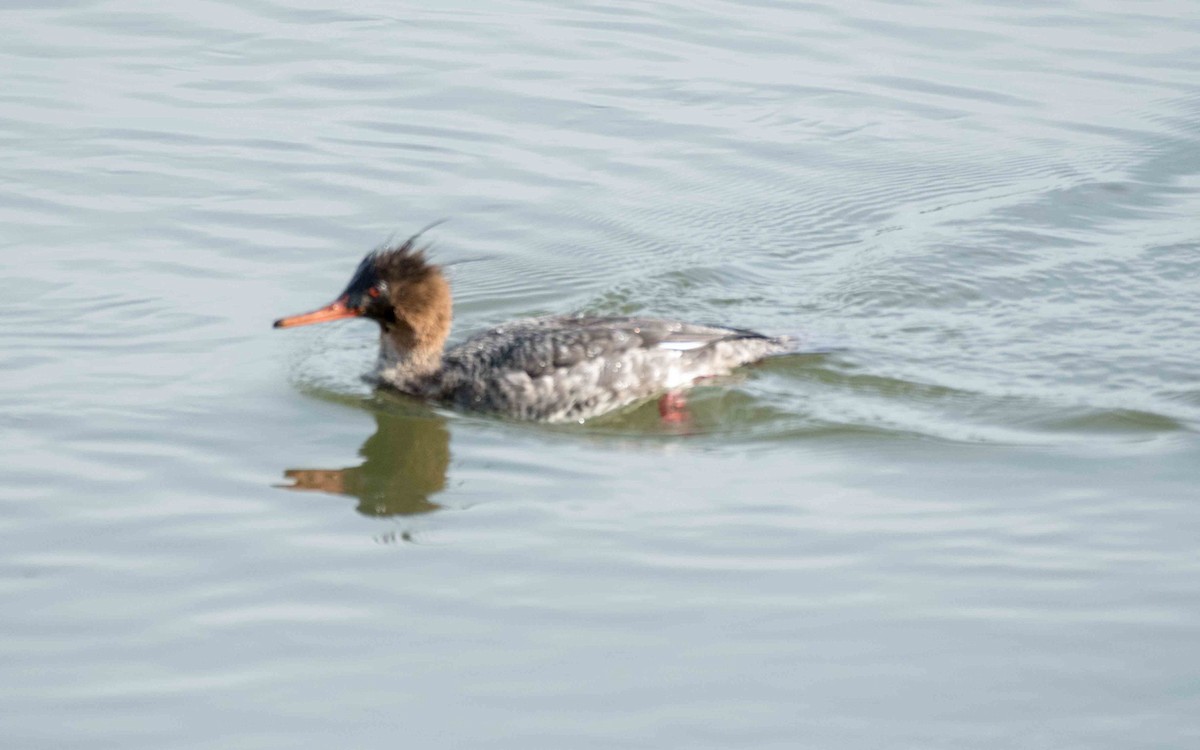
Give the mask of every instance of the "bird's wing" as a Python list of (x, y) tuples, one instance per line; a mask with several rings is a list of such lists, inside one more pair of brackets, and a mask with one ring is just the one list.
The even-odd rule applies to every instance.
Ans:
[(448, 353), (446, 357), (458, 359), (465, 364), (498, 369), (520, 369), (534, 377), (558, 368), (568, 368), (586, 360), (603, 357), (615, 358), (634, 349), (673, 351), (696, 351), (722, 341), (743, 338), (767, 338), (751, 331), (651, 318), (572, 316), (519, 320), (471, 337)]

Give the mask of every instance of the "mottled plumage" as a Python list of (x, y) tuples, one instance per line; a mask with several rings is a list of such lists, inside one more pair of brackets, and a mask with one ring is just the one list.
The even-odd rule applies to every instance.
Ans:
[(699, 379), (729, 374), (734, 368), (773, 355), (795, 351), (793, 341), (785, 337), (773, 338), (747, 330), (637, 317), (557, 316), (517, 320), (472, 336), (446, 351), (442, 351), (450, 326), (450, 291), (438, 267), (428, 263), (414, 244), (415, 236), (400, 246), (367, 255), (340, 299), (319, 311), (276, 321), (277, 328), (353, 316), (371, 317), (381, 325), (381, 350), (373, 380), (404, 392), (470, 409), (538, 421), (584, 420), (668, 392), (690, 387)]
[(376, 375), (380, 381), (416, 395), (448, 402), (463, 408), (504, 414), (521, 419), (557, 422), (587, 419), (674, 390), (688, 387), (698, 379), (726, 374), (743, 364), (788, 351), (788, 342), (747, 331), (647, 318), (557, 316), (519, 320), (476, 334), (445, 353), (438, 371), (413, 379), (389, 367), (389, 355), (383, 355)]

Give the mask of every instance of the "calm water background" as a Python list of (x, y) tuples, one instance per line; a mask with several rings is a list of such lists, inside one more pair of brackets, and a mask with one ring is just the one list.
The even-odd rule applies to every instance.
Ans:
[[(94, 2), (9, 3), (0, 14), (0, 493), (0, 724), (6, 748), (544, 747), (549, 748), (1187, 748), (1200, 741), (1200, 16), (1189, 2), (919, 3), (501, 3), (408, 7), (368, 1), (337, 11), (304, 2)], [(661, 426), (653, 406), (587, 425), (545, 428), (440, 411), (369, 390), (358, 380), (373, 355), (374, 330), (361, 321), (279, 333), (270, 320), (331, 300), (367, 248), (446, 216), (431, 236), (456, 288), (456, 336), (514, 316), (576, 310), (667, 315), (781, 332), (807, 330), (848, 344), (839, 354), (774, 362), (695, 395), (689, 430)]]

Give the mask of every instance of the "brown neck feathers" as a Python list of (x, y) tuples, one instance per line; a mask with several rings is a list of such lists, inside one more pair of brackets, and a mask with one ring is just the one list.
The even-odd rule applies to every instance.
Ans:
[(416, 278), (399, 280), (391, 283), (389, 296), (394, 305), (395, 320), (385, 327), (384, 335), (390, 339), (397, 355), (403, 360), (407, 360), (419, 368), (431, 367), (435, 369), (439, 365), (443, 348), (450, 331), (452, 319), (452, 303), (449, 285), (439, 269), (431, 267), (428, 272)]

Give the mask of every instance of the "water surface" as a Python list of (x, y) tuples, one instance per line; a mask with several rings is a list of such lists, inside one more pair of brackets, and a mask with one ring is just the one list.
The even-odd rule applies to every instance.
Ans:
[[(420, 8), (212, 2), (160, 8), (120, 1), (30, 4), (5, 10), (0, 57), (0, 216), (4, 221), (0, 351), (0, 689), (7, 742), (20, 748), (476, 747), (1185, 748), (1200, 742), (1200, 649), (1196, 647), (1200, 457), (1200, 19), (1181, 3), (622, 3), (572, 5), (517, 2)], [(461, 414), (370, 390), (359, 378), (374, 357), (374, 330), (361, 320), (279, 333), (272, 319), (332, 300), (365, 250), (447, 216), (429, 236), (456, 289), (455, 337), (515, 316), (574, 311), (658, 315), (820, 336), (845, 347), (828, 355), (776, 360), (694, 393), (688, 426), (663, 425), (652, 405), (582, 425), (538, 426)]]

